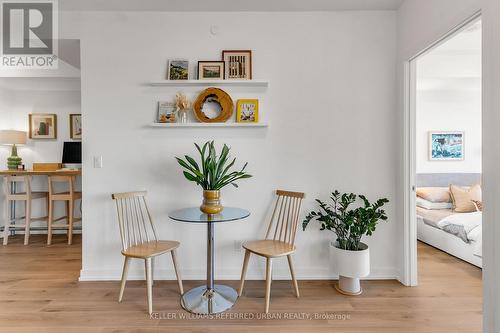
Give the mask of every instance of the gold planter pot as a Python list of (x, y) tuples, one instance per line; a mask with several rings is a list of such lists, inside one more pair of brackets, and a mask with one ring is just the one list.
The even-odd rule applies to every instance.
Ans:
[(204, 190), (203, 193), (203, 201), (201, 207), (200, 205), (200, 209), (203, 213), (208, 214), (218, 214), (223, 211), (223, 206), (221, 205), (220, 198), (220, 191), (218, 190)]

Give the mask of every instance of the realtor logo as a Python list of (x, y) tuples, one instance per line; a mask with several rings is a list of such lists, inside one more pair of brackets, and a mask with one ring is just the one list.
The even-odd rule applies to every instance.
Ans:
[(1, 49), (2, 53), (1, 64), (2, 68), (24, 69), (37, 68), (57, 68), (57, 62), (57, 24), (56, 2), (51, 0), (43, 1), (32, 1), (28, 2), (12, 1), (1, 1), (1, 14), (2, 22), (1, 27), (2, 31), (1, 35), (2, 43)]

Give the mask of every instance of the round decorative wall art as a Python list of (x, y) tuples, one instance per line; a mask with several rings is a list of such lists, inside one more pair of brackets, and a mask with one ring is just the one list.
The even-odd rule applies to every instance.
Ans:
[[(228, 120), (233, 113), (234, 104), (230, 96), (224, 91), (218, 88), (210, 87), (201, 92), (193, 104), (194, 113), (198, 121), (206, 123), (224, 122)], [(213, 111), (215, 110), (216, 115), (214, 116), (207, 115), (208, 111)]]

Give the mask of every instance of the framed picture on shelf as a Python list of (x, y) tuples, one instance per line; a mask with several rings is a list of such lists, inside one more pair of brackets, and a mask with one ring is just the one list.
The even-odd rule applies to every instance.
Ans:
[(237, 101), (237, 122), (244, 123), (258, 123), (258, 112), (259, 106), (258, 99), (241, 99)]
[(189, 62), (188, 60), (180, 59), (175, 59), (169, 61), (167, 77), (170, 80), (188, 80), (189, 76)]
[(429, 134), (429, 160), (434, 161), (459, 161), (464, 160), (464, 131), (430, 131)]
[(70, 119), (69, 117), (70, 123), (70, 138), (74, 140), (81, 140), (82, 138), (82, 131), (81, 114), (70, 114)]
[(39, 139), (57, 139), (57, 114), (51, 114), (35, 113), (33, 114), (29, 114), (29, 138), (34, 140)]
[(222, 53), (222, 58), (225, 64), (225, 74), (224, 78), (228, 80), (238, 80), (248, 80), (252, 79), (252, 50), (223, 50)]
[(160, 101), (159, 103), (158, 101), (158, 113), (157, 122), (162, 123), (172, 123), (176, 121), (176, 104), (177, 103), (173, 102)]
[(198, 61), (198, 80), (224, 80), (224, 61)]

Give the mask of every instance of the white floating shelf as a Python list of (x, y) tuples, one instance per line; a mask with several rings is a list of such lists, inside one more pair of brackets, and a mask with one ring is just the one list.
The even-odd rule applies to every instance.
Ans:
[(185, 86), (203, 87), (210, 86), (231, 86), (254, 87), (268, 87), (270, 81), (264, 80), (163, 80), (149, 83), (150, 86), (174, 86), (172, 87)]
[(257, 123), (236, 123), (238, 122), (230, 123), (200, 123), (194, 122), (192, 123), (154, 123), (150, 124), (150, 127), (163, 128), (201, 128), (205, 127), (216, 128), (230, 127), (235, 128), (247, 127), (248, 128), (264, 128), (269, 126), (268, 123), (263, 122)]

